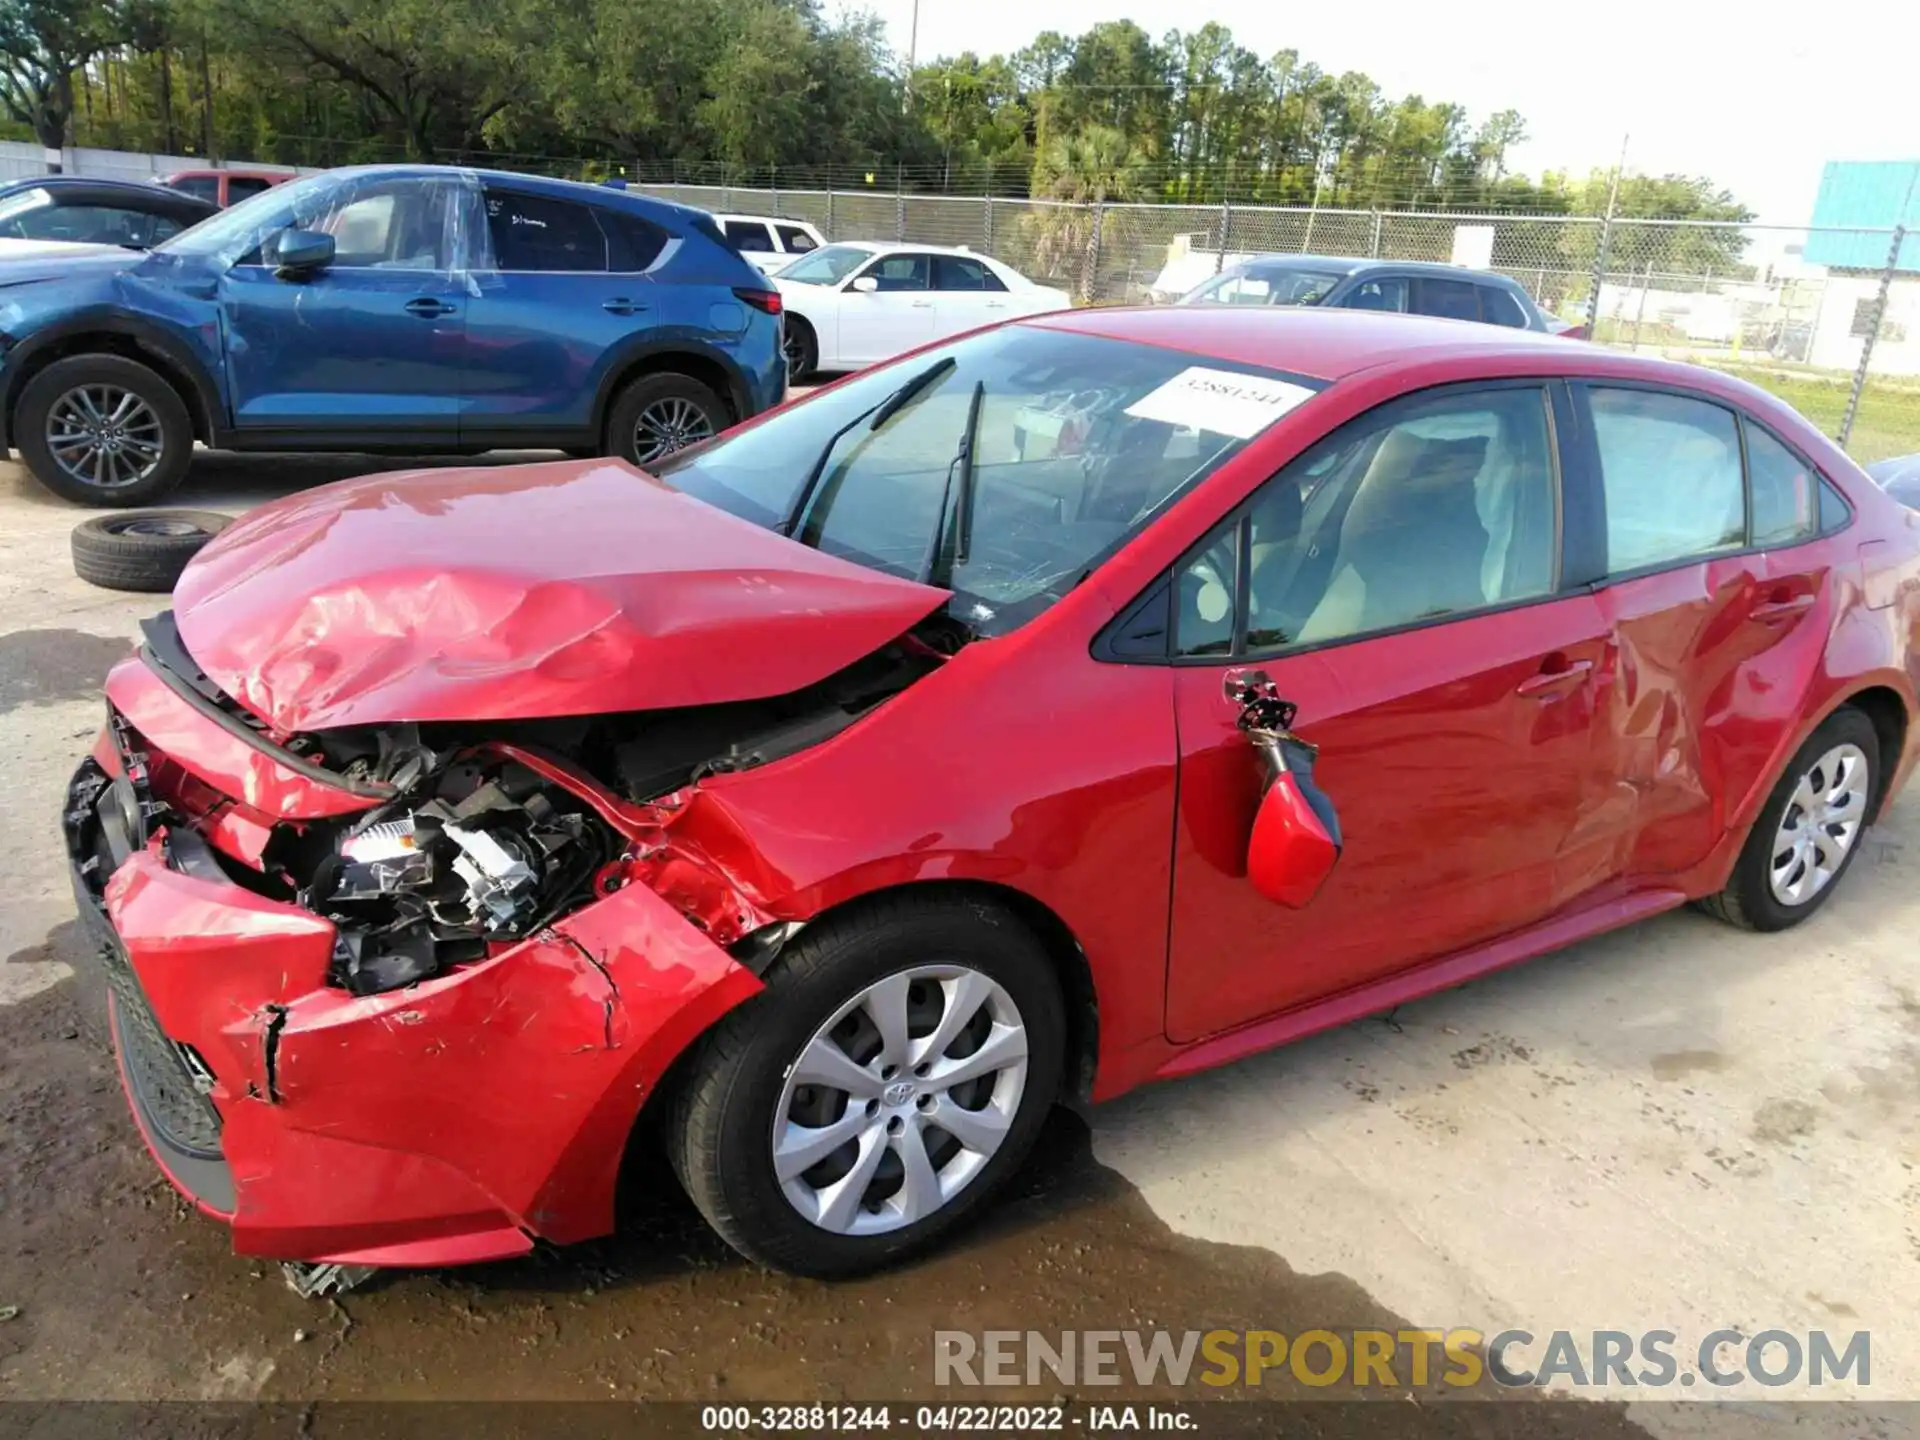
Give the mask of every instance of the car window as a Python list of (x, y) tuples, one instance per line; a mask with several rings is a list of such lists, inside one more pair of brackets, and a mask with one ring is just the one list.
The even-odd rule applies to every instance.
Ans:
[[(895, 575), (931, 575), (937, 537), (953, 536), (952, 614), (982, 634), (1004, 634), (1053, 603), (1175, 499), (1287, 410), (1311, 398), (1315, 385), (1162, 348), (1035, 327), (1013, 326), (977, 334), (905, 362), (856, 376), (774, 416), (652, 467), (665, 483), (760, 525), (790, 528), (803, 543)], [(956, 527), (957, 456), (979, 386), (969, 552), (959, 559)], [(875, 430), (864, 420), (915, 375), (926, 376), (924, 387)], [(820, 467), (808, 500), (802, 492), (815, 465)]]
[(375, 181), (338, 187), (314, 213), (298, 215), (297, 223), (303, 228), (333, 236), (336, 266), (356, 267), (446, 270), (452, 265), (446, 211), (456, 188), (451, 184), (406, 180)]
[(229, 176), (228, 181), (229, 204), (264, 192), (272, 187), (271, 182), (257, 177)]
[(1851, 520), (1853, 512), (1849, 504), (1830, 484), (1823, 480), (1819, 487), (1819, 518), (1820, 528), (1823, 533), (1841, 528)]
[(796, 254), (806, 253), (817, 248), (817, 243), (813, 236), (802, 227), (787, 225), (777, 225), (776, 229), (782, 246), (786, 252)]
[(1406, 312), (1409, 303), (1408, 284), (1405, 278), (1389, 276), (1362, 280), (1339, 302), (1340, 308), (1396, 312)]
[(939, 290), (1004, 291), (1006, 287), (992, 271), (977, 258), (941, 255), (933, 257), (933, 288)]
[(1620, 574), (1653, 565), (1743, 547), (1746, 534), (1745, 491), (1735, 419), (1731, 411), (1711, 403), (1669, 393), (1592, 386), (1588, 393), (1604, 486), (1609, 573)]
[(589, 206), (489, 187), (485, 192), (485, 209), (496, 268), (504, 272), (605, 272), (608, 268), (608, 244)]
[(894, 254), (883, 256), (865, 271), (864, 275), (874, 278), (880, 291), (885, 292), (928, 289), (929, 283), (929, 256), (922, 254)]
[(219, 183), (217, 177), (207, 176), (183, 177), (169, 182), (170, 187), (181, 192), (212, 203), (218, 203), (219, 195)]
[(1183, 300), (1184, 304), (1274, 305), (1317, 305), (1341, 280), (1340, 274), (1269, 265), (1254, 269), (1230, 270), (1199, 286)]
[[(1529, 386), (1449, 394), (1392, 406), (1344, 426), (1284, 468), (1180, 566), (1176, 594), (1176, 647), (1182, 655), (1213, 655), (1325, 643), (1552, 593), (1556, 582), (1558, 491), (1545, 389)], [(1240, 596), (1240, 545), (1245, 547), (1246, 594)]]
[(1758, 546), (1787, 545), (1812, 537), (1819, 530), (1819, 499), (1807, 467), (1782, 444), (1757, 425), (1744, 423), (1752, 519), (1751, 543)]
[(846, 245), (827, 245), (793, 262), (779, 272), (782, 280), (819, 285), (836, 285), (872, 256), (872, 250)]
[(609, 269), (618, 272), (635, 272), (647, 270), (658, 258), (670, 238), (666, 231), (642, 217), (619, 210), (596, 207), (593, 212), (603, 230), (609, 249)]
[(10, 238), (112, 245), (145, 248), (155, 242), (153, 217), (139, 211), (103, 205), (69, 205), (49, 204), (0, 220), (0, 235)]
[(1525, 309), (1515, 295), (1501, 287), (1489, 285), (1478, 286), (1483, 319), (1489, 323), (1514, 328), (1529, 328), (1530, 321)]
[(1479, 321), (1480, 315), (1478, 287), (1469, 282), (1451, 279), (1422, 277), (1417, 284), (1414, 308), (1417, 313), (1444, 318)]
[(743, 252), (758, 253), (770, 253), (776, 249), (765, 224), (758, 222), (734, 220), (725, 220), (722, 226), (724, 235), (728, 242)]

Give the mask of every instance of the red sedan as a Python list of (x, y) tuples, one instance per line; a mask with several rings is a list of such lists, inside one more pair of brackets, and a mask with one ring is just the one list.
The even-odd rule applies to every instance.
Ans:
[(75, 778), (64, 819), (81, 911), (106, 963), (124, 1082), (155, 1159), (249, 1254), (336, 1265), (447, 1265), (607, 1233), (626, 1151), (656, 1133), (697, 1207), (745, 1255), (801, 1273), (850, 1274), (924, 1247), (985, 1201), (1029, 1151), (1047, 1107), (1221, 1064), (1691, 901), (1753, 930), (1792, 926), (1824, 904), (1919, 754), (1920, 522), (1779, 401), (1711, 372), (1480, 325), (1327, 311), (1090, 310), (1027, 320), (920, 351), (669, 459), (652, 478), (605, 460), (365, 477), (253, 511), (207, 547), (107, 687), (108, 729)]

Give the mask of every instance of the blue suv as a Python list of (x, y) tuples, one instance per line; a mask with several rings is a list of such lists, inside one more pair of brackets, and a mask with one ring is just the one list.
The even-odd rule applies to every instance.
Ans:
[(603, 187), (448, 167), (386, 166), (333, 171), (277, 187), (217, 215), (146, 254), (75, 256), (58, 267), (0, 264), (0, 412), (8, 444), (47, 488), (83, 505), (149, 504), (182, 480), (196, 440), (218, 450), (471, 453), (500, 448), (551, 448), (647, 463), (781, 402), (785, 385), (778, 292), (723, 239), (706, 213)]

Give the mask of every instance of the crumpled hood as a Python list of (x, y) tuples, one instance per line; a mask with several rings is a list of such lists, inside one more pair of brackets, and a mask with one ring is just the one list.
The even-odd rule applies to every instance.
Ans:
[(620, 461), (589, 461), (383, 473), (316, 489), (250, 512), (207, 545), (189, 566), (175, 591), (175, 621), (188, 652), (214, 682), (282, 733), (409, 720), (522, 719), (739, 701), (786, 693), (823, 679), (902, 633), (945, 601), (948, 593), (834, 558), (674, 491)]

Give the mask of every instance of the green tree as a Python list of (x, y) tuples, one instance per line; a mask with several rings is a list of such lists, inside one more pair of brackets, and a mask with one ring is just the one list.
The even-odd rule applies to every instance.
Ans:
[(1034, 198), (1063, 203), (1038, 206), (1024, 217), (1036, 263), (1048, 274), (1074, 273), (1077, 298), (1092, 301), (1098, 290), (1098, 258), (1101, 247), (1115, 247), (1129, 237), (1132, 219), (1128, 212), (1104, 208), (1107, 203), (1137, 200), (1146, 185), (1147, 154), (1119, 128), (1094, 124), (1069, 135), (1054, 136), (1036, 159), (1032, 189)]
[(100, 0), (0, 0), (0, 100), (9, 116), (28, 127), (44, 147), (58, 148), (68, 143), (74, 111), (74, 75), (86, 65), (129, 38), (130, 26), (126, 10), (121, 5)]

